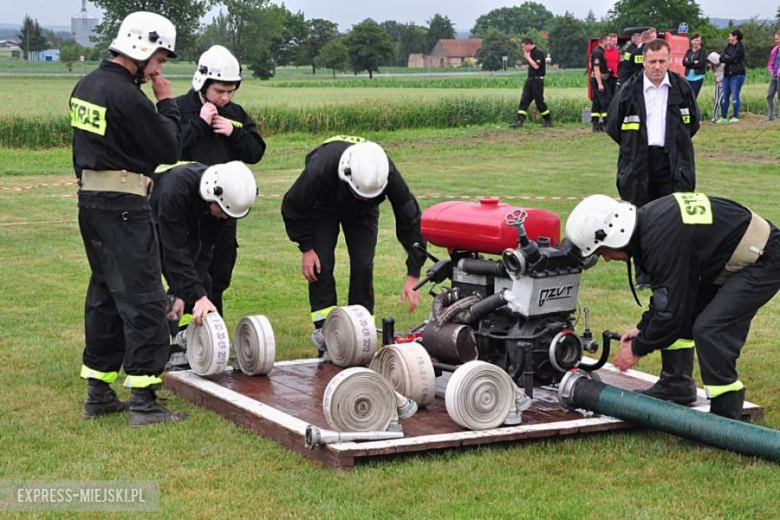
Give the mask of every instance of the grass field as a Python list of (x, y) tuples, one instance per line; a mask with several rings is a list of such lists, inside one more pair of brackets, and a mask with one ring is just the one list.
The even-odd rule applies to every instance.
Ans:
[[(700, 446), (658, 432), (629, 431), (423, 455), (367, 464), (348, 474), (326, 469), (204, 410), (169, 395), (168, 406), (187, 411), (191, 418), (180, 424), (131, 431), (124, 415), (87, 422), (79, 420), (85, 385), (78, 377), (83, 345), (83, 300), (89, 273), (76, 222), (74, 185), (0, 191), (0, 260), (4, 267), (0, 290), (4, 300), (0, 317), (0, 439), (0, 480), (159, 480), (163, 518), (230, 518), (648, 518), (777, 518), (778, 466)], [(596, 193), (613, 194), (617, 148), (605, 135), (594, 135), (581, 126), (561, 125), (549, 132), (537, 127), (518, 132), (492, 127), (371, 133), (366, 135), (384, 145), (425, 208), (439, 201), (434, 195), (531, 195), (580, 196)], [(239, 228), (240, 251), (232, 288), (226, 293), (226, 320), (231, 331), (245, 314), (266, 314), (274, 325), (278, 360), (311, 357), (306, 286), (299, 272), (300, 255), (286, 237), (279, 213), (279, 198), (261, 197)], [(774, 222), (780, 222), (778, 171), (780, 126), (761, 123), (759, 116), (749, 116), (738, 126), (705, 125), (695, 139), (699, 191), (737, 199)], [(780, 303), (776, 296), (757, 316), (738, 365), (750, 399), (765, 407), (764, 426), (780, 429), (780, 346), (775, 329)], [(622, 266), (602, 263), (584, 275), (580, 303), (590, 306), (593, 329), (626, 330), (639, 319)], [(399, 294), (404, 277), (404, 253), (395, 240), (392, 211), (384, 204), (376, 262), (377, 317), (395, 316), (398, 331), (414, 326), (428, 316), (429, 296), (412, 316), (404, 313)], [(73, 182), (69, 148), (49, 149), (0, 149), (0, 187), (19, 187)], [(282, 194), (301, 171), (305, 154), (326, 135), (291, 134), (269, 138), (267, 156), (253, 168), (262, 195)], [(570, 200), (528, 203), (558, 212), (564, 220), (576, 203)], [(343, 295), (346, 291), (345, 246), (340, 244), (337, 275)], [(656, 374), (660, 356), (652, 355), (640, 361), (638, 369)]]

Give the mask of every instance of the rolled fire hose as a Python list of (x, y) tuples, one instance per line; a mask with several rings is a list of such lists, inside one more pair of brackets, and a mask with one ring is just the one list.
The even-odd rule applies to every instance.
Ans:
[(386, 431), (391, 427), (399, 429), (398, 402), (396, 393), (381, 375), (367, 368), (361, 367), (352, 367), (344, 370), (335, 376), (326, 387), (323, 399), (323, 411), (328, 424), (332, 429), (342, 432), (359, 432)]
[(373, 317), (364, 306), (357, 305), (335, 308), (328, 316), (323, 327), (323, 333), (328, 352), (334, 365), (341, 367), (367, 366), (377, 351), (377, 334)]
[(427, 351), (418, 343), (413, 343), (385, 345), (374, 357), (368, 368), (382, 375), (398, 393), (414, 401), (420, 406), (428, 406), (434, 402), (436, 395), (436, 380), (433, 365)]
[[(455, 371), (448, 382), (445, 394), (445, 402), (447, 411), (452, 420), (461, 426), (473, 430), (483, 430), (495, 428), (505, 423), (511, 412), (518, 414), (532, 403), (514, 383), (508, 374), (499, 367), (483, 361), (475, 360), (464, 364)], [(509, 421), (517, 425), (518, 418), (513, 415)]]
[(274, 366), (275, 354), (275, 339), (273, 330), (268, 319), (262, 315), (246, 316), (240, 320), (235, 331), (233, 346), (240, 369), (243, 373), (251, 376), (268, 374)]
[(210, 312), (200, 327), (193, 321), (189, 324), (186, 333), (187, 347), (186, 351), (188, 362), (193, 372), (198, 375), (203, 376), (224, 372), (227, 368), (230, 356), (230, 343), (227, 328), (222, 318), (215, 312)]
[(771, 429), (694, 410), (686, 407), (608, 385), (590, 379), (588, 373), (578, 369), (572, 369), (564, 377), (559, 386), (558, 394), (561, 404), (568, 409), (582, 408), (682, 437), (689, 440), (750, 456), (760, 457), (775, 462), (780, 462), (780, 432)]

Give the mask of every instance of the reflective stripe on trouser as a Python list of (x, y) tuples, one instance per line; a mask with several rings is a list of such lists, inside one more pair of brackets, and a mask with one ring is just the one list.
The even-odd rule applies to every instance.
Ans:
[(528, 78), (524, 85), (518, 109), (518, 113), (527, 111), (527, 110), (533, 100), (536, 104), (537, 110), (541, 114), (549, 111), (544, 99), (544, 82), (542, 79)]
[(333, 310), (337, 308), (337, 306), (331, 306), (326, 308), (317, 310), (311, 312), (311, 319), (314, 324), (320, 321), (324, 321), (327, 317)]
[(110, 384), (116, 381), (118, 376), (118, 372), (114, 371), (110, 372), (103, 372), (96, 370), (92, 369), (85, 365), (82, 366), (80, 377), (84, 379), (96, 379), (104, 382)]
[[(91, 273), (85, 306), (85, 346), (82, 363), (91, 369), (103, 373), (118, 372), (123, 366), (125, 374), (132, 375), (162, 374), (169, 354), (170, 339), (166, 313), (167, 298), (161, 281), (160, 258), (156, 234), (151, 219), (151, 211), (146, 198), (129, 195), (112, 203), (119, 208), (109, 210), (89, 209), (95, 205), (108, 203), (101, 195), (79, 192), (79, 225)], [(136, 207), (130, 211), (123, 211), (124, 201), (130, 199), (124, 209)]]
[(693, 334), (703, 382), (705, 387), (720, 387), (730, 385), (739, 380), (736, 364), (749, 332), (751, 321), (761, 307), (773, 298), (780, 288), (780, 231), (773, 227), (769, 240), (759, 261), (745, 267), (726, 280), (723, 286), (713, 291), (714, 295), (696, 318), (693, 327)]
[(130, 388), (146, 388), (153, 385), (158, 385), (163, 383), (162, 379), (157, 376), (148, 376), (128, 375), (125, 380), (123, 386)]
[(679, 339), (670, 346), (665, 349), (669, 351), (673, 350), (677, 350), (690, 349), (695, 347), (694, 341), (690, 339)]
[(321, 270), (318, 276), (318, 281), (309, 284), (309, 296), (311, 312), (321, 310), (338, 305), (336, 285), (333, 273), (335, 266), (335, 249), (337, 244), (340, 228), (343, 228), (350, 261), (350, 280), (348, 305), (363, 305), (373, 316), (374, 312), (373, 266), (378, 230), (378, 214), (358, 215), (348, 218), (316, 212), (313, 219), (313, 237), (314, 249), (320, 260)]
[(744, 389), (744, 384), (738, 380), (733, 383), (725, 385), (703, 385), (708, 398), (713, 399), (728, 392), (734, 392)]

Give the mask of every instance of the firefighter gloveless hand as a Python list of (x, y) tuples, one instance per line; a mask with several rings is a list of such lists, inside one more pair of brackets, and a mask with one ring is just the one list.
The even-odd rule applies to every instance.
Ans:
[(639, 334), (639, 328), (635, 328), (623, 334), (620, 341), (621, 349), (612, 361), (613, 364), (622, 371), (625, 371), (635, 366), (641, 358), (633, 354), (632, 348), (632, 339)]
[(192, 311), (193, 319), (196, 325), (202, 325), (206, 319), (209, 312), (217, 312), (216, 308), (206, 295), (197, 300)]
[(312, 249), (303, 253), (302, 262), (302, 273), (304, 277), (308, 282), (313, 283), (318, 281), (317, 275), (321, 272), (321, 266), (319, 258), (316, 252)]
[(408, 276), (402, 291), (402, 303), (408, 302), (409, 307), (408, 312), (412, 313), (419, 303), (420, 297), (418, 291), (414, 290), (415, 285), (418, 283), (419, 279), (413, 276)]
[(172, 88), (171, 83), (160, 74), (153, 74), (151, 76), (153, 92), (158, 102), (169, 98), (172, 96)]

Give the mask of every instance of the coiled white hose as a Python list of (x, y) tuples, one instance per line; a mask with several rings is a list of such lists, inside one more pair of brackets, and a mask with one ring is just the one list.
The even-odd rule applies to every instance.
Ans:
[(420, 406), (427, 406), (434, 402), (436, 395), (436, 380), (433, 366), (430, 357), (427, 352), (420, 344), (413, 342), (402, 344), (395, 344), (383, 346), (370, 363), (369, 368), (380, 374), (390, 383), (391, 387), (404, 396), (416, 402)]
[(186, 332), (187, 349), (186, 350), (188, 362), (193, 372), (198, 375), (203, 376), (224, 372), (227, 368), (230, 356), (230, 343), (227, 328), (222, 318), (215, 312), (211, 312), (200, 327), (191, 321)]
[(273, 369), (275, 357), (275, 339), (273, 330), (268, 319), (262, 315), (246, 316), (240, 320), (235, 331), (233, 346), (239, 366), (242, 372), (248, 375), (266, 375)]
[(361, 367), (352, 367), (344, 370), (335, 376), (326, 387), (323, 399), (323, 409), (325, 417), (330, 427), (337, 431), (350, 432), (385, 431), (394, 422), (398, 421), (396, 394), (385, 379), (379, 374), (367, 368)]
[(363, 306), (357, 305), (340, 307), (330, 312), (323, 327), (323, 333), (327, 350), (334, 365), (341, 367), (366, 366), (372, 359), (377, 349), (377, 334), (373, 317)]
[(510, 412), (515, 409), (516, 393), (516, 386), (508, 374), (500, 368), (487, 362), (475, 360), (464, 364), (454, 372), (447, 385), (445, 396), (445, 402), (447, 411), (452, 420), (461, 426), (473, 430), (483, 430), (495, 428), (504, 423)]

